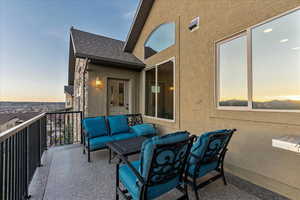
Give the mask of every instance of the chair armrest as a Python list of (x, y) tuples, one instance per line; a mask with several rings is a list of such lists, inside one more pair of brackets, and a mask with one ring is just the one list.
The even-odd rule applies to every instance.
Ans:
[(144, 185), (146, 184), (143, 178), (140, 174), (128, 160), (126, 157), (120, 154), (117, 154), (117, 158), (118, 156), (127, 166), (128, 164), (128, 166), (132, 171), (135, 175), (139, 181), (140, 182)]

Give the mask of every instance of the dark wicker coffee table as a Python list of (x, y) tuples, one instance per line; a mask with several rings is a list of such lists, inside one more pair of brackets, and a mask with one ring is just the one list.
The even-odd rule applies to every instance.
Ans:
[(129, 139), (116, 141), (110, 142), (106, 144), (109, 149), (109, 162), (111, 161), (112, 157), (112, 153), (123, 156), (128, 157), (128, 156), (140, 153), (143, 142), (149, 138), (142, 136), (138, 137)]

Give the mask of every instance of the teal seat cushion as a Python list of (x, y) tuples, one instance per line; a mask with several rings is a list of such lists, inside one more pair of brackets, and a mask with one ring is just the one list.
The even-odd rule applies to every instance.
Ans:
[[(123, 185), (129, 192), (133, 198), (135, 200), (137, 200), (139, 196), (139, 187), (137, 183), (137, 178), (130, 168), (126, 165), (121, 165), (119, 169), (119, 175), (120, 181)], [(131, 163), (137, 171), (139, 171), (140, 161), (135, 161)]]
[[(194, 143), (191, 149), (191, 153), (192, 153), (197, 156), (201, 158), (205, 152), (204, 152), (210, 136), (216, 134), (220, 133), (224, 133), (228, 131), (225, 129), (221, 129), (223, 130), (219, 130), (208, 132), (207, 132), (198, 137), (196, 141)], [(191, 157), (190, 162), (195, 163), (193, 162), (197, 162), (196, 161), (194, 157)]]
[(88, 137), (92, 137), (90, 138), (97, 137), (105, 135), (108, 135), (108, 130), (106, 122), (105, 117), (96, 117), (92, 118), (87, 118), (83, 120), (83, 127), (86, 132), (87, 136)]
[(131, 130), (139, 136), (155, 135), (156, 135), (156, 130), (153, 124), (140, 124), (138, 125), (133, 126), (132, 125)]
[[(186, 132), (175, 132), (177, 133), (173, 133), (161, 136), (156, 136), (146, 140), (143, 144), (141, 150), (140, 161), (141, 159), (141, 171), (142, 177), (147, 178), (148, 171), (149, 171), (154, 150), (156, 145), (163, 144), (167, 144), (174, 143), (187, 140), (189, 137), (188, 133)], [(162, 159), (165, 155), (161, 154)], [(164, 153), (168, 154), (168, 150)], [(175, 156), (170, 154), (169, 156)]]
[(132, 138), (137, 137), (136, 133), (130, 132), (128, 133), (123, 133), (115, 134), (111, 136), (115, 141), (118, 140), (123, 140)]
[[(98, 149), (103, 148), (106, 146), (106, 143), (111, 142), (114, 140), (111, 136), (100, 136), (102, 137), (92, 138), (88, 141), (90, 141), (90, 150), (94, 150)], [(87, 140), (86, 143), (87, 145)]]
[[(225, 133), (229, 130), (223, 129), (222, 130), (218, 130), (209, 132), (207, 132), (198, 137), (191, 149), (191, 153), (202, 159), (204, 155), (206, 146), (208, 145), (209, 139), (210, 136), (221, 133)], [(198, 176), (199, 177), (203, 176), (210, 172), (214, 170), (218, 167), (218, 162), (214, 161), (216, 162), (209, 163), (201, 166), (199, 170), (200, 171), (196, 173)], [(189, 160), (188, 167), (189, 167), (188, 172), (189, 170), (189, 175), (192, 176), (194, 175), (194, 170), (197, 162), (199, 161), (197, 160), (199, 159), (192, 156), (187, 160)], [(209, 144), (212, 146), (219, 145), (221, 141), (219, 140), (214, 140), (213, 143)], [(225, 145), (225, 144), (226, 143), (222, 144)]]
[(120, 133), (123, 133), (130, 132), (130, 128), (128, 124), (128, 120), (126, 116), (124, 115), (117, 115), (113, 116), (108, 116), (107, 118), (109, 123), (110, 129), (111, 136), (112, 135)]
[[(137, 181), (137, 178), (130, 168), (126, 165), (122, 165), (119, 169), (119, 173), (120, 181), (123, 185), (128, 191), (134, 200), (139, 200), (140, 190), (140, 185)], [(180, 179), (176, 178), (167, 183), (154, 186), (148, 188), (147, 199), (151, 200), (156, 198), (169, 191), (173, 189), (180, 184), (179, 180)], [(138, 172), (141, 172), (139, 171), (140, 165), (140, 161), (135, 161), (131, 163)]]
[(216, 161), (208, 164), (202, 165), (201, 165), (198, 171), (199, 172), (195, 172), (195, 168), (196, 166), (195, 164), (191, 164), (189, 167), (188, 174), (189, 172), (189, 176), (194, 177), (195, 174), (197, 179), (198, 178), (204, 176), (209, 173), (215, 170), (218, 166), (218, 162)]

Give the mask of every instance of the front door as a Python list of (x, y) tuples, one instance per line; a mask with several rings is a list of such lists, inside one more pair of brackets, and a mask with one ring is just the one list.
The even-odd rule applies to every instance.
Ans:
[(128, 114), (129, 112), (129, 82), (128, 80), (114, 79), (108, 79), (108, 113), (109, 115)]

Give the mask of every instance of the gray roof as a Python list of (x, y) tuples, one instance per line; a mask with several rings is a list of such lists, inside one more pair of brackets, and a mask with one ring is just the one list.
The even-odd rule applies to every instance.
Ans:
[(118, 40), (99, 35), (94, 34), (71, 28), (71, 38), (73, 42), (74, 49), (74, 53), (75, 57), (89, 58), (93, 60), (102, 61), (112, 63), (129, 65), (133, 68), (140, 69), (144, 68), (144, 63), (132, 54), (123, 51), (123, 49), (125, 42)]
[(1, 125), (15, 118), (16, 118), (16, 116), (12, 114), (0, 114), (0, 125)]
[(73, 86), (67, 85), (69, 86), (64, 86), (64, 92), (70, 94), (72, 97), (73, 95)]
[(140, 2), (136, 13), (134, 19), (127, 37), (126, 42), (123, 49), (126, 52), (132, 52), (140, 35), (143, 28), (148, 17), (152, 7), (155, 0), (140, 0)]
[(28, 120), (40, 114), (39, 112), (30, 112), (26, 113), (18, 113), (0, 114), (0, 125), (4, 124), (5, 123), (10, 121), (11, 120), (16, 118), (22, 121), (23, 122)]

